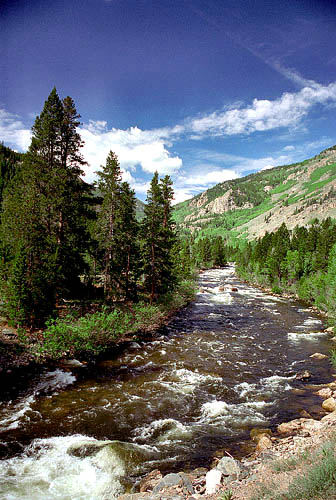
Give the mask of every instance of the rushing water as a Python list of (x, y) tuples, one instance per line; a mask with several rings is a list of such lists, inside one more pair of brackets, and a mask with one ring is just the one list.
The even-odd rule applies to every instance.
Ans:
[(328, 360), (314, 360), (308, 356), (316, 352), (328, 353), (331, 343), (319, 317), (298, 303), (268, 295), (237, 280), (233, 267), (222, 270), (210, 270), (200, 276), (201, 291), (195, 301), (162, 330), (154, 341), (143, 344), (131, 343), (118, 357), (104, 360), (89, 370), (76, 367), (44, 373), (33, 379), (17, 398), (0, 404), (0, 499), (101, 500), (114, 498), (146, 472), (155, 468), (165, 471), (208, 465), (217, 449), (226, 449), (239, 454), (239, 444), (247, 440), (251, 427), (271, 427), (284, 420), (298, 417), (303, 408), (317, 415), (318, 398), (305, 388), (308, 383), (295, 378), (298, 372), (309, 370), (312, 374), (309, 384), (329, 382), (331, 368)]

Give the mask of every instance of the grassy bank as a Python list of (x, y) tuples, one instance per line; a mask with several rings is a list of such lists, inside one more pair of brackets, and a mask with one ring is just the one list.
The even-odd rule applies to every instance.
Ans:
[(285, 472), (287, 473), (286, 481), (275, 478), (266, 482), (259, 486), (258, 490), (251, 500), (305, 500), (336, 499), (336, 458), (335, 453), (336, 437), (333, 433), (327, 441), (320, 445), (318, 449), (313, 452), (307, 450), (300, 454), (294, 455), (286, 460), (280, 460), (273, 462), (274, 472), (278, 473)]
[(104, 306), (98, 311), (76, 318), (73, 314), (69, 314), (62, 318), (48, 321), (46, 327), (43, 332), (39, 334), (34, 343), (28, 347), (27, 337), (22, 336), (22, 343), (26, 342), (28, 348), (37, 359), (54, 360), (69, 357), (85, 358), (98, 355), (125, 340), (137, 340), (163, 325), (173, 313), (193, 300), (196, 290), (194, 281), (183, 281), (173, 293), (165, 295), (160, 302), (152, 305), (142, 302), (131, 304), (124, 304), (109, 308)]

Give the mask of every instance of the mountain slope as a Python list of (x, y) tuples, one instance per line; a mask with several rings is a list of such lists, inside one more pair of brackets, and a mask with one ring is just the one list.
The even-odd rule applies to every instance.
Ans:
[(243, 237), (253, 239), (276, 230), (284, 221), (290, 229), (298, 225), (305, 225), (313, 218), (323, 219), (329, 216), (336, 219), (336, 145), (323, 151), (313, 158), (299, 163), (277, 167), (241, 178), (221, 183), (193, 198), (175, 206), (174, 217), (179, 229), (201, 235), (220, 235), (225, 236), (231, 241)]
[(136, 199), (136, 217), (139, 222), (143, 219), (145, 215), (144, 212), (145, 203), (144, 203), (140, 200), (137, 197)]

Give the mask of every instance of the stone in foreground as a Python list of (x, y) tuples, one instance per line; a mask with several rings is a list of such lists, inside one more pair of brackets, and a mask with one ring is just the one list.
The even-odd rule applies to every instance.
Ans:
[(214, 494), (220, 487), (221, 485), (222, 472), (220, 470), (216, 469), (212, 469), (207, 473), (206, 478), (206, 489), (205, 494), (208, 495)]

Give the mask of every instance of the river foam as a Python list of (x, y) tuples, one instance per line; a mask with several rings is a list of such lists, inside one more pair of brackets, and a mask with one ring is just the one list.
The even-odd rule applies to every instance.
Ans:
[[(0, 483), (0, 498), (12, 500), (109, 500), (122, 493), (123, 489), (121, 485), (120, 479), (125, 473), (125, 467), (123, 462), (117, 454), (103, 446), (99, 450), (99, 445), (105, 444), (95, 439), (80, 435), (76, 435), (68, 437), (56, 437), (48, 439), (36, 439), (25, 451), (21, 457), (15, 457), (1, 462)], [(98, 446), (97, 452), (86, 456), (75, 454), (73, 450), (91, 446)]]

